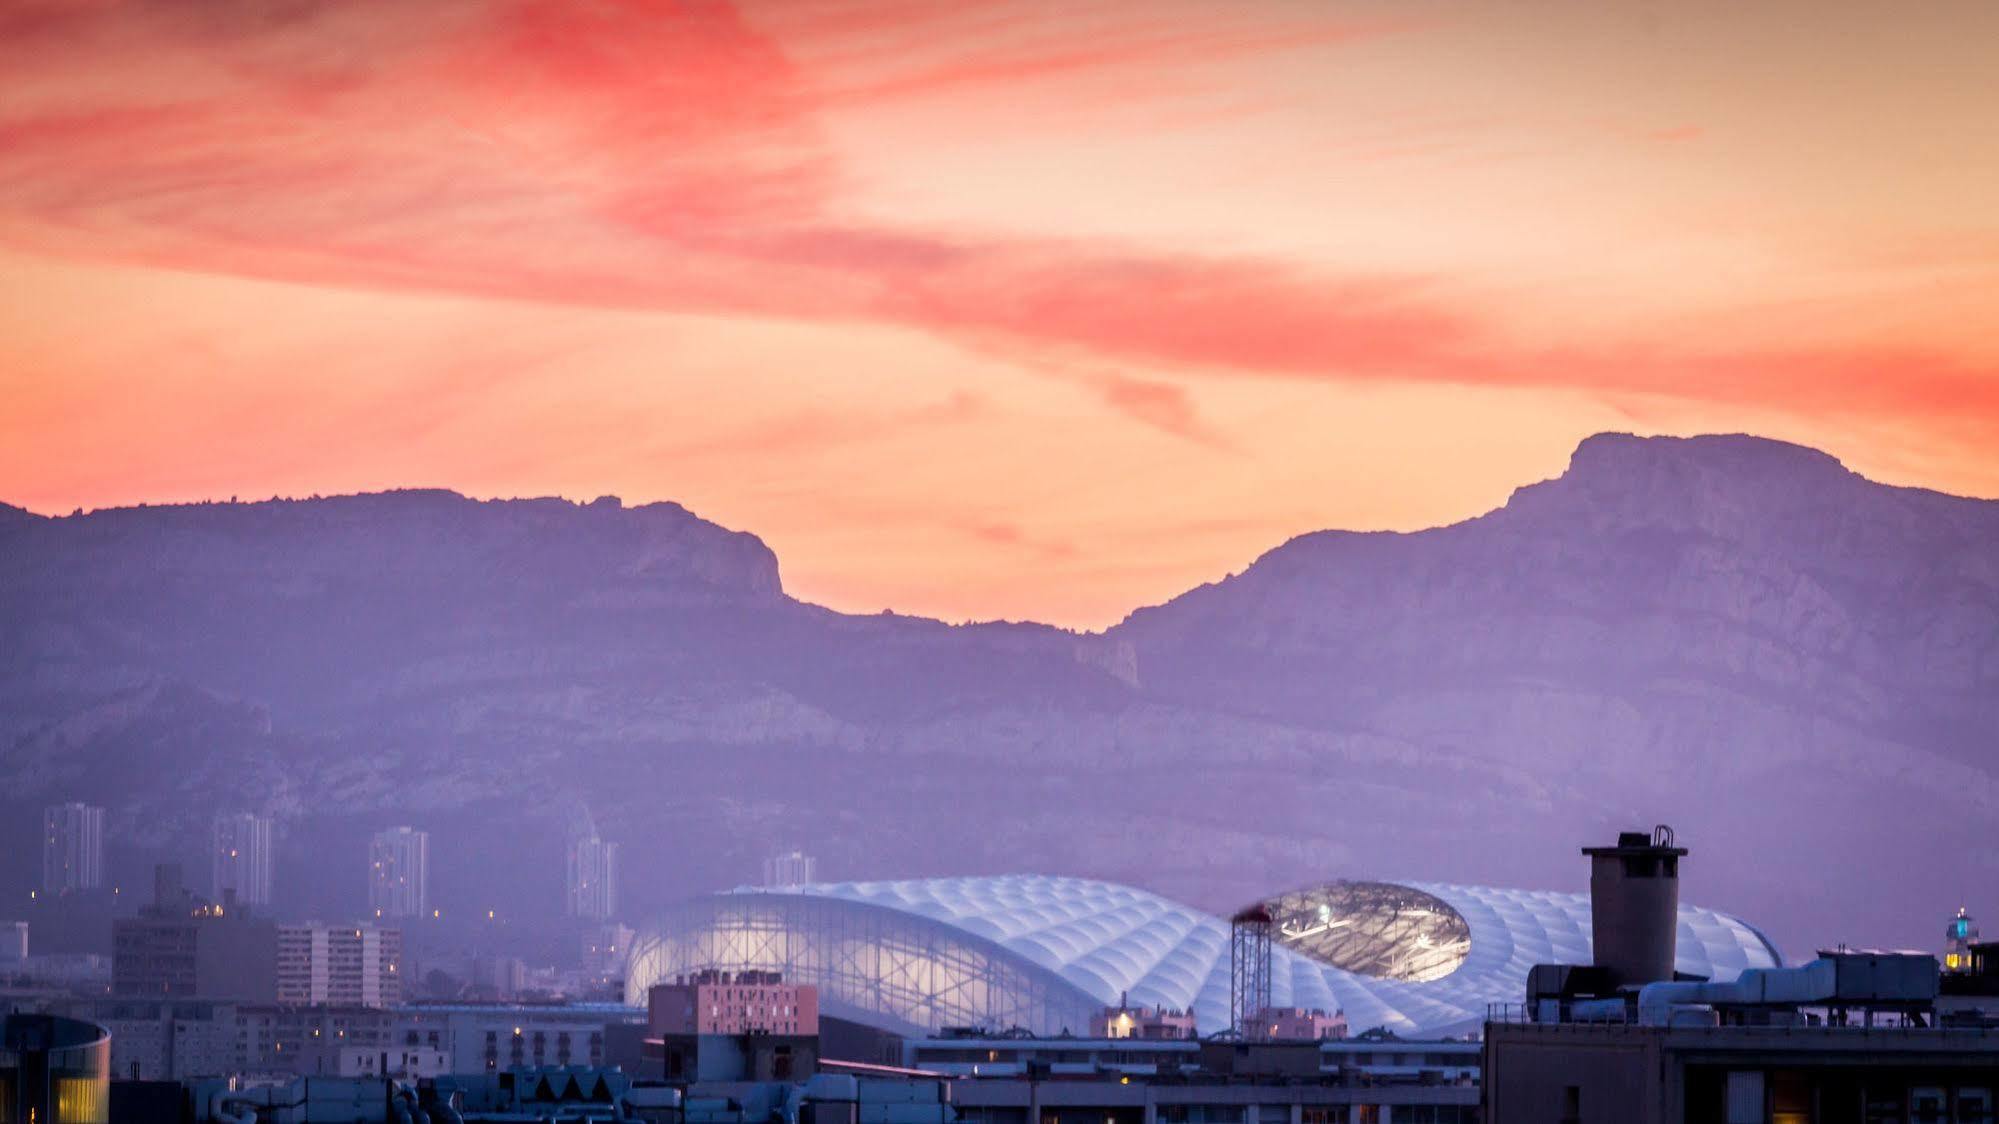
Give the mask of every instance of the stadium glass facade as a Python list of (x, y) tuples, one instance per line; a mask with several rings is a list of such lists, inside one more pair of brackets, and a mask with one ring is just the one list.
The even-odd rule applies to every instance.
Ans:
[(646, 987), (709, 968), (732, 972), (753, 969), (782, 971), (788, 981), (818, 986), (821, 1012), (915, 1034), (946, 1026), (1015, 1026), (1086, 1030), (1099, 1004), (1057, 975), (976, 934), (917, 915), (848, 899), (779, 891), (735, 892), (690, 902), (674, 910), (636, 942), (628, 968), (628, 1002), (643, 1005)]
[[(628, 1001), (642, 1004), (648, 986), (703, 969), (780, 971), (791, 981), (819, 986), (823, 1012), (909, 1033), (964, 1025), (1045, 1034), (1084, 1033), (1094, 1012), (1113, 1002), (1192, 1010), (1204, 1035), (1228, 1026), (1229, 934), (1226, 920), (1132, 887), (1077, 878), (1001, 876), (747, 889), (684, 902), (641, 932), (627, 968)], [(1267, 899), (1278, 929), (1272, 955), (1272, 1001), (1276, 1006), (1343, 1010), (1355, 1031), (1378, 1026), (1406, 1035), (1448, 1035), (1475, 1028), (1489, 1002), (1517, 1001), (1529, 966), (1549, 962), (1587, 963), (1590, 957), (1588, 895), (1421, 883), (1336, 882)], [(1682, 905), (1677, 968), (1717, 980), (1781, 962), (1773, 946), (1749, 924), (1714, 911)]]

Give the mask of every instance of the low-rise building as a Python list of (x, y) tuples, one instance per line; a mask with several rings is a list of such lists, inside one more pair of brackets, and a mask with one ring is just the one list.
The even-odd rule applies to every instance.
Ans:
[(1935, 1030), (1913, 1036), (1882, 1028), (1825, 1028), (1806, 1036), (1775, 1035), (1762, 1028), (1595, 1025), (1567, 1030), (1545, 1023), (1495, 1029), (1486, 1119), (1492, 1124), (1549, 1121), (1559, 1124), (1663, 1124), (1711, 1120), (1731, 1124), (1803, 1124), (1808, 1121), (1991, 1121), (1993, 1116), (1999, 1036), (1984, 1030)]
[(641, 1009), (607, 1003), (547, 1004), (459, 1003), (418, 1003), (395, 1010), (388, 1044), (397, 1049), (427, 1049), (445, 1054), (449, 1072), (464, 1074), (494, 1073), (519, 1066), (611, 1065), (607, 1031), (613, 1026), (642, 1028), (647, 1017)]
[(236, 1011), (238, 1038), (236, 1072), (334, 1076), (342, 1074), (351, 1050), (381, 1053), (391, 1044), (392, 1013), (375, 1007), (304, 1004), (244, 1006)]
[(236, 1076), (429, 1076), (445, 1073), (493, 1073), (521, 1066), (624, 1066), (640, 1069), (645, 1019), (643, 1011), (618, 1004), (419, 1004), (393, 1009), (360, 1006), (257, 1004), (199, 999), (41, 996), (29, 1013), (50, 1013), (92, 1022), (112, 1030), (111, 1067), (117, 1080), (176, 1080)]
[(119, 1080), (163, 1080), (234, 1073), (241, 1067), (236, 1053), (237, 1031), (234, 1004), (195, 999), (156, 1000), (128, 998), (95, 1002), (85, 1007), (83, 1016), (106, 1027), (111, 1033), (112, 1075)]
[(818, 1031), (818, 989), (811, 985), (787, 984), (780, 973), (765, 971), (718, 972), (705, 971), (653, 986), (647, 993), (648, 1026), (653, 1033), (670, 1035), (763, 1033), (787, 1035), (816, 1035)]
[(1265, 1008), (1257, 1017), (1258, 1028), (1263, 1032), (1263, 1036), (1275, 1040), (1299, 1040), (1314, 1041), (1345, 1038), (1348, 1030), (1347, 1020), (1342, 1012), (1336, 1011), (1329, 1013), (1323, 1009), (1290, 1007), (1276, 1008)]
[(1025, 1076), (1041, 1073), (1068, 1078), (1095, 1076), (1132, 1077), (1250, 1074), (1285, 1075), (1312, 1080), (1349, 1079), (1388, 1084), (1476, 1085), (1482, 1046), (1473, 1040), (1407, 1040), (1381, 1034), (1342, 1040), (1278, 1042), (1204, 1042), (1192, 1039), (1062, 1038), (961, 1034), (905, 1040), (900, 1063), (904, 1068), (954, 1076), (990, 1078)]
[(527, 969), (521, 958), (508, 956), (477, 956), (472, 959), (470, 967), (471, 998), (502, 1002), (515, 1000), (526, 987)]
[(1936, 1007), (1938, 1021), (1942, 1026), (1999, 1028), (1999, 942), (1982, 942), (1973, 940), (1956, 952), (1960, 960), (1955, 968), (1947, 965), (1940, 979)]
[(1478, 1110), (1478, 1089), (1471, 1087), (1327, 1080), (1314, 1082), (1241, 1076), (1229, 1079), (1199, 1078), (1163, 1082), (1133, 1079), (1057, 1080), (1002, 1079), (963, 1081), (950, 1085), (949, 1096), (960, 1124), (1332, 1124), (1473, 1124)]
[(722, 972), (706, 971), (649, 988), (646, 1048), (658, 1058), (657, 1074), (671, 1080), (741, 1081), (784, 1081), (804, 1079), (816, 1070), (819, 1028), (817, 987), (785, 983), (780, 973), (762, 971)]
[(1097, 1038), (1159, 1040), (1196, 1038), (1196, 1025), (1193, 1013), (1187, 1010), (1129, 1005), (1126, 1001), (1112, 1007), (1107, 1007), (1092, 1019), (1090, 1033)]
[(63, 952), (59, 953), (36, 953), (15, 964), (0, 966), (0, 973), (25, 986), (54, 988), (97, 995), (112, 994), (112, 958), (100, 954)]
[(448, 1055), (441, 1051), (419, 1047), (393, 1046), (381, 1049), (357, 1046), (340, 1047), (332, 1056), (336, 1067), (330, 1075), (344, 1077), (385, 1077), (400, 1080), (410, 1080), (440, 1076), (450, 1072)]
[(1616, 846), (1583, 849), (1592, 859), (1592, 962), (1535, 965), (1525, 978), (1524, 1003), (1496, 1004), (1488, 1013), (1484, 1034), (1483, 1105), (1485, 1124), (1816, 1124), (1992, 1121), (1999, 1088), (1999, 1030), (1987, 1026), (1979, 1008), (1953, 1011), (1939, 1003), (1939, 991), (1981, 991), (1971, 919), (1961, 915), (1952, 922), (1949, 976), (1931, 954), (1835, 950), (1797, 967), (1751, 968), (1730, 979), (1713, 979), (1674, 971), (1679, 860), (1688, 853), (1663, 826), (1650, 834), (1622, 833)]
[[(44, 1005), (52, 1012), (102, 1025), (110, 1031), (112, 1076), (121, 1081), (171, 1080), (265, 1074), (333, 1075), (357, 1072), (345, 1054), (357, 1052), (383, 1053), (389, 1042), (389, 1014), (372, 1008), (256, 1004), (193, 998), (115, 997), (59, 1000)], [(362, 1072), (379, 1072), (379, 1062)]]

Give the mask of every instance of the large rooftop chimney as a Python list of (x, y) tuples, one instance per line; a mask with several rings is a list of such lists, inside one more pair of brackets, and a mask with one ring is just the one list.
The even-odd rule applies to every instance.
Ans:
[(1590, 884), (1594, 965), (1607, 971), (1614, 986), (1633, 986), (1674, 979), (1678, 917), (1678, 859), (1689, 852), (1675, 845), (1672, 829), (1660, 824), (1649, 836), (1642, 832), (1621, 832), (1615, 846), (1582, 848), (1592, 861)]

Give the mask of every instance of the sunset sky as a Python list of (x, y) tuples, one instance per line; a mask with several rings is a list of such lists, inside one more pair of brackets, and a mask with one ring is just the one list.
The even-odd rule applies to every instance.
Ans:
[(667, 3), (662, 0), (9, 0), (0, 6), (0, 500), (48, 513), (134, 503), (444, 486), (478, 496), (669, 499), (771, 544), (793, 594), (841, 608), (1097, 626), (1241, 566), (1292, 534), (1327, 527), (1416, 529), (1481, 513), (1521, 484), (1556, 474), (1588, 432), (1750, 431), (1815, 445), (1880, 480), (1999, 495), (1999, 4), (1042, 2)]

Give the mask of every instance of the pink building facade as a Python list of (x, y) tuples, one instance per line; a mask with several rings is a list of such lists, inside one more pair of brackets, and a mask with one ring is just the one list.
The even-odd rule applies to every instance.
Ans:
[(1348, 1032), (1348, 1025), (1343, 1012), (1328, 1013), (1319, 1009), (1289, 1008), (1266, 1008), (1260, 1016), (1259, 1027), (1267, 1038), (1278, 1040), (1311, 1040), (1344, 1039)]
[(815, 1035), (819, 1032), (817, 987), (784, 983), (780, 973), (760, 971), (725, 972), (705, 971), (648, 989), (648, 1028), (652, 1035), (735, 1035), (757, 1033), (780, 1035)]
[(1091, 1020), (1091, 1036), (1098, 1038), (1131, 1038), (1147, 1040), (1184, 1040), (1196, 1037), (1195, 1019), (1191, 1011), (1120, 1005), (1105, 1008)]

